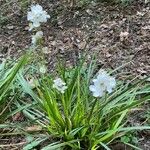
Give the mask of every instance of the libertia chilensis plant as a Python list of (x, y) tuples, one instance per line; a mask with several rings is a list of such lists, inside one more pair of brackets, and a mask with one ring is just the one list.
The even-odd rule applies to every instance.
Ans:
[[(57, 141), (49, 144), (41, 149), (45, 150), (62, 148), (63, 149), (84, 149), (95, 150), (101, 148), (110, 149), (109, 144), (116, 139), (124, 135), (129, 131), (133, 130), (150, 129), (150, 126), (128, 126), (127, 119), (128, 115), (132, 110), (135, 107), (146, 101), (150, 100), (150, 89), (149, 85), (143, 85), (146, 79), (141, 80), (137, 80), (127, 83), (119, 81), (113, 76), (118, 76), (113, 72), (108, 72), (102, 69), (98, 70), (96, 66), (96, 61), (93, 59), (90, 64), (85, 65), (84, 59), (81, 60), (78, 65), (68, 69), (61, 60), (59, 60), (57, 72), (51, 75), (47, 74), (44, 64), (40, 67), (40, 72), (44, 74), (41, 78), (39, 78), (38, 84), (34, 83), (30, 83), (26, 81), (21, 71), (18, 76), (19, 84), (23, 87), (23, 92), (29, 94), (32, 98), (31, 104), (27, 103), (30, 101), (23, 101), (22, 98), (15, 105), (19, 108), (12, 113), (14, 114), (20, 110), (33, 121), (40, 125)], [(40, 5), (36, 4), (31, 6), (31, 11), (28, 12), (27, 18), (30, 22), (29, 26), (29, 30), (34, 32), (31, 39), (30, 53), (39, 54), (43, 44), (42, 39), (44, 34), (41, 30), (41, 24), (47, 22), (47, 19), (51, 17), (43, 9)], [(0, 68), (0, 74), (1, 78), (0, 83), (0, 101), (1, 107), (3, 110), (3, 105), (10, 93), (9, 88), (19, 69), (24, 65), (27, 60), (27, 56), (24, 56), (13, 68), (5, 73)], [(42, 142), (49, 138), (44, 138), (31, 145), (30, 149)], [(143, 96), (139, 98), (139, 97), (142, 92)], [(3, 68), (3, 63), (0, 67)], [(44, 59), (42, 55), (41, 60)]]
[[(29, 84), (25, 80), (21, 74), (19, 79), (25, 92), (31, 95), (35, 101), (39, 104), (41, 111), (46, 117), (47, 123), (44, 123), (43, 127), (46, 127), (50, 135), (59, 139), (58, 143), (54, 143), (47, 146), (42, 150), (59, 147), (73, 149), (85, 149), (94, 150), (103, 147), (108, 148), (108, 144), (109, 144), (114, 140), (122, 135), (125, 135), (127, 131), (133, 130), (150, 129), (150, 126), (127, 127), (127, 118), (132, 108), (136, 107), (147, 100), (150, 100), (149, 90), (141, 84), (145, 81), (143, 80), (140, 81), (136, 80), (132, 83), (124, 83), (117, 81), (114, 77), (104, 70), (100, 69), (95, 75), (95, 65), (94, 61), (85, 67), (82, 62), (74, 68), (68, 69), (64, 66), (60, 64), (57, 71), (57, 78), (56, 74), (52, 75), (46, 75), (40, 79), (39, 83), (36, 88), (36, 92), (32, 90)], [(146, 94), (139, 101), (137, 97), (141, 92)], [(30, 112), (30, 108), (25, 111)], [(30, 89), (30, 93), (29, 91), (25, 89)]]

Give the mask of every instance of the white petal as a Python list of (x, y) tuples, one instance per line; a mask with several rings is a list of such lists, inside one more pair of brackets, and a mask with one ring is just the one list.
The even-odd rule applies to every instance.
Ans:
[(110, 78), (110, 83), (112, 87), (115, 87), (116, 86), (116, 82), (115, 78)]
[(39, 27), (40, 25), (40, 23), (38, 22), (33, 22), (33, 26), (35, 27)]
[(107, 88), (107, 91), (109, 94), (112, 93), (112, 88)]
[(94, 92), (93, 95), (95, 97), (99, 97), (99, 93)]
[(91, 92), (95, 91), (95, 86), (94, 85), (90, 85), (89, 87), (90, 91), (93, 91)]
[(93, 92), (93, 96), (96, 97), (102, 97), (104, 94), (104, 92), (99, 90), (100, 91), (97, 91)]
[(93, 83), (97, 82), (97, 79), (93, 79), (93, 81), (92, 79)]
[(30, 23), (29, 26), (29, 31), (31, 31), (34, 27), (32, 23)]
[(50, 18), (50, 15), (46, 15), (47, 18)]
[(33, 19), (33, 15), (32, 12), (28, 12), (27, 17), (28, 22), (29, 21)]
[(31, 11), (37, 13), (35, 12), (39, 12), (43, 10), (42, 6), (41, 6), (38, 4), (34, 5), (31, 6)]

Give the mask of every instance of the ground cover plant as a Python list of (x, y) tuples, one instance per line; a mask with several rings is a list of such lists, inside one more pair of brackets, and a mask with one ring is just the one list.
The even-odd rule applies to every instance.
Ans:
[[(150, 129), (149, 123), (148, 122), (140, 124), (134, 124), (130, 122), (130, 115), (143, 107), (144, 103), (148, 105), (150, 98), (149, 76), (140, 77), (140, 76), (136, 77), (132, 75), (122, 79), (120, 76), (120, 70), (123, 70), (126, 65), (120, 66), (115, 69), (110, 69), (100, 66), (98, 62), (99, 58), (96, 53), (88, 60), (89, 55), (82, 52), (78, 54), (76, 61), (74, 65), (70, 64), (61, 57), (63, 56), (57, 58), (56, 65), (52, 70), (48, 71), (47, 62), (44, 55), (48, 53), (48, 47), (43, 46), (48, 43), (44, 42), (45, 36), (44, 25), (46, 26), (53, 16), (46, 11), (42, 6), (36, 3), (30, 6), (27, 13), (27, 20), (29, 24), (27, 30), (28, 34), (32, 34), (30, 46), (25, 50), (27, 55), (23, 56), (17, 64), (7, 73), (3, 73), (4, 64), (1, 65), (2, 79), (0, 89), (2, 102), (8, 101), (11, 98), (13, 98), (13, 103), (2, 103), (2, 114), (0, 119), (2, 123), (0, 126), (1, 130), (0, 146), (2, 149), (6, 147), (12, 147), (2, 142), (6, 140), (4, 139), (16, 134), (19, 139), (19, 135), (23, 136), (23, 142), (13, 145), (19, 149), (19, 145), (21, 145), (21, 149), (27, 150), (32, 149), (40, 149), (44, 150), (49, 149), (103, 149), (116, 149), (113, 145), (115, 142), (119, 143), (123, 143), (134, 149), (140, 149), (138, 143), (133, 136), (139, 136), (139, 133), (147, 131)], [(120, 36), (120, 40), (123, 41), (128, 39), (128, 32), (121, 32)], [(22, 69), (20, 69), (26, 62), (28, 57), (28, 64)], [(21, 116), (21, 122), (16, 122)], [(87, 13), (91, 15), (91, 13), (88, 9)], [(7, 109), (9, 105), (10, 110), (6, 110)], [(12, 82), (15, 77), (15, 82)], [(13, 121), (11, 124), (11, 117)]]

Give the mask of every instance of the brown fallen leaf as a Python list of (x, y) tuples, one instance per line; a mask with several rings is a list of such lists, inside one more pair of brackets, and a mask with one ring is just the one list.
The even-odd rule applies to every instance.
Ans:
[(78, 45), (78, 48), (82, 50), (83, 49), (85, 49), (87, 43), (85, 42), (87, 41), (82, 41), (84, 42), (80, 42)]
[(120, 35), (120, 41), (122, 41), (127, 40), (129, 36), (129, 32), (121, 32)]
[(37, 125), (32, 125), (34, 126), (27, 127), (26, 126), (25, 131), (30, 132), (41, 131), (42, 129), (42, 127)]
[(20, 112), (16, 113), (16, 114), (12, 116), (12, 120), (15, 121), (22, 121), (24, 118), (23, 114)]

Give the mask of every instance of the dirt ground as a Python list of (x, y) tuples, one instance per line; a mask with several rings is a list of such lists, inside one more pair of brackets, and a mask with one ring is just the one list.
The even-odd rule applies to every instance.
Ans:
[[(104, 3), (97, 3), (93, 2), (89, 5), (85, 5), (84, 7), (68, 7), (63, 1), (55, 0), (37, 0), (35, 1), (43, 6), (51, 17), (46, 25), (42, 26), (42, 30), (44, 33), (44, 45), (47, 49), (45, 55), (47, 59), (49, 70), (53, 67), (56, 61), (56, 56), (60, 54), (67, 59), (68, 63), (75, 63), (80, 54), (87, 52), (89, 61), (93, 53), (96, 53), (99, 66), (101, 67), (114, 69), (126, 63), (131, 61), (131, 63), (120, 71), (126, 76), (129, 75), (150, 75), (150, 3), (145, 3), (144, 0), (136, 0), (130, 5), (126, 6), (116, 5), (112, 5)], [(26, 3), (22, 5), (19, 0), (13, 0), (5, 6), (6, 0), (0, 0), (0, 9), (3, 10), (0, 15), (0, 59), (9, 58), (16, 58), (26, 51), (30, 46), (32, 33), (28, 31), (27, 13), (27, 9), (30, 4)], [(142, 147), (146, 150), (150, 149), (149, 139), (145, 136), (146, 140)]]
[[(51, 18), (47, 24), (41, 29), (44, 31), (45, 39), (45, 43), (44, 45), (48, 47), (47, 55), (49, 68), (51, 68), (55, 61), (55, 57), (57, 54), (61, 54), (66, 57), (70, 61), (75, 61), (79, 54), (83, 52), (87, 51), (90, 59), (92, 53), (97, 53), (97, 58), (100, 66), (111, 68), (113, 69), (127, 62), (132, 61), (123, 71), (124, 73), (131, 74), (141, 74), (145, 75), (150, 73), (150, 7), (149, 3), (145, 4), (143, 0), (136, 1), (131, 5), (127, 6), (109, 5), (105, 3), (101, 3), (97, 4), (93, 2), (92, 4), (83, 7), (71, 8), (65, 7), (62, 2), (56, 1), (48, 2), (45, 0), (40, 3), (44, 7), (51, 16)], [(7, 19), (2, 21), (1, 25), (0, 40), (1, 45), (0, 54), (1, 58), (8, 56), (15, 57), (19, 54), (23, 52), (30, 46), (32, 33), (28, 31), (28, 24), (26, 16), (27, 10), (22, 8), (19, 4), (17, 6), (17, 0), (8, 5), (7, 10), (4, 11), (3, 16), (6, 15)]]

